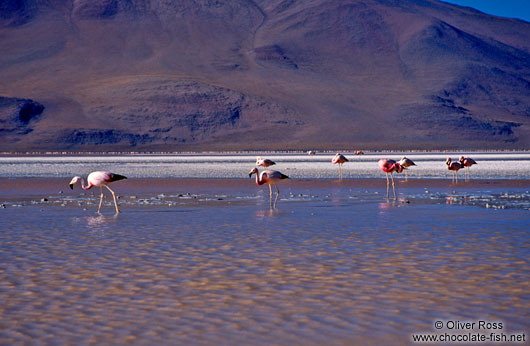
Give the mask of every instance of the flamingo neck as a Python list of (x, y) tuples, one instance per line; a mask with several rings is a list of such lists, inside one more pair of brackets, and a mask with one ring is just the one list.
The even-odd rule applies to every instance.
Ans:
[(91, 189), (93, 186), (93, 185), (89, 183), (86, 187), (85, 185), (85, 181), (82, 177), (81, 179), (81, 185), (82, 189), (87, 190)]
[(266, 182), (259, 176), (264, 174), (263, 173), (265, 172), (259, 173), (260, 172), (256, 173), (256, 184), (258, 185), (262, 185)]

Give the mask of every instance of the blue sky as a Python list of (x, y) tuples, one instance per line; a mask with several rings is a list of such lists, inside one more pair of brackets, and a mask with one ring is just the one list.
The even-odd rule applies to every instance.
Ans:
[(530, 22), (530, 0), (455, 0), (442, 0), (445, 2), (452, 3), (463, 6), (472, 7), (481, 11), (482, 12), (499, 16), (523, 19), (528, 22)]

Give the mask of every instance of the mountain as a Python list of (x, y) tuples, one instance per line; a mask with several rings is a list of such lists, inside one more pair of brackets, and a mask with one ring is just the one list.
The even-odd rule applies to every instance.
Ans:
[(174, 0), (5, 0), (0, 2), (0, 145), (3, 151), (36, 150), (219, 150), (250, 149), (271, 150), (317, 148), (415, 149), (488, 148), (527, 148), (530, 144), (530, 22), (491, 16), (472, 9), (432, 0)]

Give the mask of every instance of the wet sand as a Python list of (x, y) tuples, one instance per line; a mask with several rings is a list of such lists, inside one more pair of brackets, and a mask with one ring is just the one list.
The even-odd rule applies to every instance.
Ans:
[(281, 194), (277, 209), (269, 209), (268, 188), (243, 179), (130, 179), (113, 184), (122, 212), (114, 217), (110, 196), (106, 191), (102, 216), (96, 213), (100, 189), (71, 191), (64, 179), (0, 179), (0, 216), (3, 225), (0, 237), (0, 344), (23, 343), (244, 344), (266, 345), (381, 344), (409, 344), (411, 333), (434, 332), (434, 320), (503, 321), (506, 332), (526, 331), (528, 336), (530, 225), (530, 180), (463, 181), (456, 185), (444, 180), (397, 180), (398, 201), (386, 201), (386, 179), (318, 180), (292, 180), (280, 185)]

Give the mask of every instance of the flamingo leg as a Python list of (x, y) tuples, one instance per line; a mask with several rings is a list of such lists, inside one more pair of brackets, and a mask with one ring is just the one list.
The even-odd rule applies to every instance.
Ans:
[(397, 200), (397, 198), (395, 190), (395, 186), (393, 177), (393, 173), (390, 173), (392, 181), (392, 184), (394, 196), (394, 200)]
[(276, 188), (277, 192), (276, 197), (274, 204), (274, 208), (276, 208), (276, 206), (279, 196), (279, 190), (276, 184), (274, 184)]
[(342, 180), (342, 165), (343, 164), (339, 163), (339, 179)]
[(273, 194), (271, 184), (268, 184), (270, 192), (270, 206), (272, 209), (272, 198)]
[(120, 212), (117, 205), (116, 197), (114, 191), (110, 189), (107, 185), (104, 185), (112, 194), (115, 206), (116, 212), (116, 214), (119, 214)]
[(98, 214), (100, 214), (100, 210), (101, 208), (104, 195), (103, 194), (103, 189), (104, 188), (100, 187), (101, 192), (99, 205), (98, 208)]
[(456, 170), (455, 172), (455, 180), (457, 184), (458, 182), (458, 174)]
[(408, 181), (408, 170), (405, 170), (405, 171), (406, 180), (404, 181)]
[(389, 187), (390, 181), (389, 183), (388, 173), (386, 173), (387, 185), (387, 201), (389, 198)]

